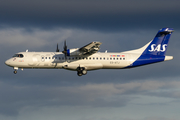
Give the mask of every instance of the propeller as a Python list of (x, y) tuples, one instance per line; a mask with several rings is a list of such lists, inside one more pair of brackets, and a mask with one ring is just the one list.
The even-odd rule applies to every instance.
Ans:
[(58, 42), (57, 44), (57, 47), (56, 52), (59, 52), (58, 46)]
[(64, 51), (61, 52), (64, 53), (65, 57), (66, 60), (67, 54), (67, 50), (66, 39), (64, 42)]

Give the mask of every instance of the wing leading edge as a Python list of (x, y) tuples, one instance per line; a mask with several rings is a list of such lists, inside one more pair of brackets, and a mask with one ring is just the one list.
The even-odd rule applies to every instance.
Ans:
[(84, 55), (91, 54), (93, 54), (99, 51), (100, 47), (99, 46), (103, 43), (99, 42), (92, 42), (83, 47), (78, 50)]
[(91, 55), (99, 51), (100, 47), (99, 46), (103, 43), (99, 42), (92, 42), (88, 44), (81, 48), (69, 49), (67, 51), (67, 56), (78, 56), (87, 55)]

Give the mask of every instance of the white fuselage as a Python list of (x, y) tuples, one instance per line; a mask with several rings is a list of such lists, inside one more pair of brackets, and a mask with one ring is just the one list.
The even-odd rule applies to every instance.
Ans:
[(106, 69), (120, 69), (130, 65), (131, 64), (141, 55), (137, 54), (119, 53), (99, 53), (99, 52), (89, 56), (72, 56), (68, 57), (67, 55), (66, 59), (64, 55), (62, 52), (21, 52), (17, 54), (23, 54), (23, 57), (13, 57), (6, 61), (6, 64), (12, 67), (17, 68), (42, 68), (46, 69), (48, 68), (53, 69), (55, 68), (60, 69), (62, 68), (72, 70), (76, 70), (78, 66), (83, 67), (87, 70)]

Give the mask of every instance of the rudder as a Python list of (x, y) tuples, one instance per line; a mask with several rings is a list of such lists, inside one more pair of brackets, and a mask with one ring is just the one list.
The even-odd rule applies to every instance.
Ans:
[(160, 29), (155, 37), (149, 45), (144, 51), (142, 54), (143, 55), (156, 55), (165, 56), (165, 54), (167, 50), (168, 43), (171, 35), (174, 30), (171, 28), (163, 28), (161, 29)]

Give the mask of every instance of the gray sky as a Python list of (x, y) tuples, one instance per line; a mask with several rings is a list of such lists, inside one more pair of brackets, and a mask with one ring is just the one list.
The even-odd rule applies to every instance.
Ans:
[[(0, 52), (1, 56), (0, 61), (1, 72), (0, 79), (0, 119), (5, 120), (32, 120), (36, 119), (41, 120), (108, 120), (178, 120), (180, 117), (179, 113), (180, 107), (180, 87), (179, 62), (180, 26), (179, 22), (180, 4), (180, 0), (135, 0), (93, 0), (89, 1), (85, 0), (35, 0), (28, 1), (18, 0), (2, 0), (0, 6)], [(81, 47), (93, 41), (98, 41), (102, 42), (100, 52), (107, 50), (110, 52), (119, 52), (139, 48), (153, 39), (158, 30), (164, 27), (172, 27), (175, 31), (171, 37), (168, 49), (167, 54), (174, 56), (174, 60), (145, 66), (137, 68), (120, 70), (102, 70), (90, 71), (86, 76), (78, 77), (75, 72), (64, 70), (25, 69), (24, 71), (19, 70), (15, 76), (13, 73), (13, 69), (5, 65), (4, 61), (8, 59), (14, 54), (28, 49), (30, 51), (55, 51), (58, 42), (61, 51), (63, 47), (63, 41), (67, 39), (68, 48), (74, 48)]]

